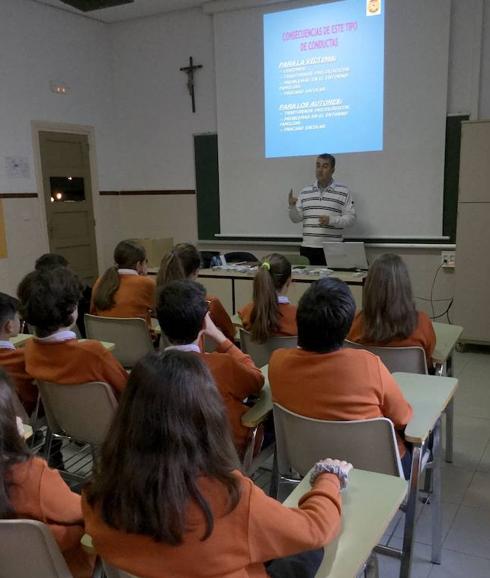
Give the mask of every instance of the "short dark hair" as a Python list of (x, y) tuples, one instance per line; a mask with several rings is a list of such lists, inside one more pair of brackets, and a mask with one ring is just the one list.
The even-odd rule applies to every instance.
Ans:
[(5, 293), (0, 292), (0, 328), (2, 328), (5, 323), (10, 320), (13, 320), (18, 309), (18, 301), (13, 297)]
[(78, 304), (81, 294), (81, 285), (76, 275), (66, 267), (60, 267), (50, 270), (40, 270), (29, 273), (20, 283), (18, 289), (18, 295), (20, 302), (20, 312), (23, 318), (36, 329), (36, 333), (40, 338), (49, 335), (62, 327), (69, 327), (72, 323), (72, 315)]
[(344, 340), (350, 329), (355, 313), (356, 306), (351, 292), (347, 284), (337, 278), (322, 278), (312, 284), (300, 299), (297, 312), (298, 338), (298, 345), (306, 350), (321, 353), (334, 351), (342, 347)]
[(196, 340), (203, 324), (204, 319), (208, 311), (208, 304), (206, 300), (206, 292), (203, 286), (196, 282), (188, 280), (180, 280), (171, 282), (162, 288), (157, 299), (157, 317), (162, 330), (172, 344), (188, 344)]
[(38, 258), (35, 263), (35, 270), (50, 270), (59, 267), (67, 267), (69, 264), (66, 258), (60, 254), (52, 253), (45, 253)]
[(320, 158), (324, 160), (328, 160), (329, 161), (332, 168), (333, 169), (335, 169), (336, 161), (335, 157), (331, 154), (327, 153), (322, 153), (317, 156), (317, 158)]

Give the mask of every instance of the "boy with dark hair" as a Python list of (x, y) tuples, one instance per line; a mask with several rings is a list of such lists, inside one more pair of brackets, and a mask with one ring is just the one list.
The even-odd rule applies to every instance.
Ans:
[(4, 293), (0, 293), (0, 364), (10, 377), (14, 384), (17, 394), (23, 405), (27, 413), (31, 414), (35, 407), (38, 394), (37, 388), (32, 378), (27, 372), (25, 367), (24, 348), (16, 349), (10, 340), (10, 338), (17, 336), (20, 330), (20, 321), (18, 311), (18, 301), (14, 298)]
[(68, 260), (63, 256), (59, 254), (53, 253), (45, 253), (38, 258), (35, 263), (35, 270), (50, 270), (59, 267), (65, 267), (69, 266)]
[(400, 455), (405, 469), (410, 462), (410, 456), (400, 435), (412, 416), (412, 408), (405, 399), (397, 383), (378, 357), (367, 351), (342, 347), (355, 313), (355, 303), (348, 285), (336, 278), (324, 278), (312, 284), (299, 301), (297, 315), (299, 349), (280, 349), (273, 352), (269, 365), (269, 378), (273, 400), (289, 410), (306, 417), (328, 420), (355, 420), (385, 417), (391, 419), (397, 432)]
[(93, 340), (78, 340), (71, 328), (77, 319), (77, 307), (81, 291), (81, 285), (75, 274), (65, 267), (59, 267), (54, 269), (35, 271), (27, 275), (19, 285), (18, 294), (21, 304), (20, 310), (25, 320), (35, 328), (36, 337), (26, 343), (25, 350), (26, 371), (35, 379), (66, 385), (83, 383), (93, 381), (101, 381), (111, 385), (117, 395), (126, 385), (127, 373), (113, 356), (100, 342)]
[[(170, 348), (194, 352), (202, 358), (209, 368), (220, 392), (227, 410), (238, 454), (243, 455), (248, 440), (249, 430), (241, 424), (241, 417), (248, 408), (242, 401), (249, 396), (258, 394), (263, 386), (264, 378), (260, 370), (256, 368), (251, 358), (240, 351), (216, 326), (210, 317), (208, 304), (204, 287), (193, 281), (184, 280), (171, 282), (163, 288), (157, 299), (157, 315), (160, 327), (171, 344)], [(202, 353), (199, 344), (201, 333), (216, 344), (216, 351), (212, 353)]]

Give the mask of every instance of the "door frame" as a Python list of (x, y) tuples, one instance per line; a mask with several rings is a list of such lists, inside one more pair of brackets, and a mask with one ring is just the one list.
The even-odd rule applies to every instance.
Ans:
[(93, 213), (95, 222), (95, 236), (97, 259), (97, 264), (99, 273), (104, 270), (104, 266), (102, 257), (103, 253), (102, 240), (100, 230), (98, 226), (99, 220), (99, 190), (97, 174), (95, 135), (95, 128), (92, 126), (67, 123), (39, 121), (31, 121), (33, 145), (33, 154), (34, 168), (39, 201), (40, 217), (43, 230), (45, 234), (45, 243), (49, 251), (49, 238), (47, 222), (47, 214), (43, 181), (39, 135), (40, 132), (52, 132), (73, 134), (86, 135), (88, 139), (89, 149), (89, 160), (91, 180)]

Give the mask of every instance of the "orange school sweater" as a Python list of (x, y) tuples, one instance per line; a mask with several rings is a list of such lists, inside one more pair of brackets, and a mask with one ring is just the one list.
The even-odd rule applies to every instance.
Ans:
[(116, 394), (121, 393), (127, 383), (128, 374), (114, 357), (100, 342), (93, 340), (83, 340), (71, 339), (66, 341), (46, 343), (35, 338), (28, 341), (24, 347), (26, 368), (27, 372), (35, 379), (66, 385), (97, 381), (101, 381), (111, 385)]
[(210, 370), (220, 392), (227, 410), (235, 444), (240, 455), (242, 455), (247, 443), (250, 430), (241, 424), (241, 416), (250, 408), (243, 403), (244, 399), (251, 395), (258, 395), (264, 383), (264, 377), (262, 373), (254, 364), (251, 358), (235, 346), (231, 341), (227, 341), (219, 346), (215, 352), (199, 354)]
[(155, 280), (151, 277), (147, 276), (120, 274), (120, 285), (114, 296), (114, 306), (110, 309), (102, 311), (95, 307), (94, 300), (100, 280), (100, 278), (95, 282), (92, 292), (90, 314), (107, 317), (131, 318), (138, 317), (146, 320), (149, 326), (151, 326), (151, 312), (155, 307), (155, 295), (156, 287)]
[(206, 298), (209, 303), (209, 311), (211, 319), (229, 340), (234, 341), (236, 331), (232, 321), (218, 297), (207, 295)]
[[(278, 305), (280, 316), (278, 329), (275, 335), (282, 336), (297, 336), (297, 329), (296, 316), (297, 308), (295, 305), (288, 303), (279, 303)], [(255, 303), (252, 302), (243, 307), (238, 313), (242, 321), (243, 326), (247, 331), (251, 331), (251, 314)]]
[(329, 474), (319, 476), (312, 490), (303, 496), (297, 509), (288, 508), (268, 496), (249, 479), (236, 471), (241, 490), (239, 503), (234, 510), (228, 513), (228, 495), (222, 484), (216, 480), (202, 477), (199, 481), (199, 489), (208, 502), (214, 517), (214, 527), (209, 539), (201, 540), (205, 530), (204, 515), (194, 502), (188, 505), (186, 513), (187, 523), (183, 543), (177, 546), (155, 541), (147, 536), (124, 533), (108, 526), (102, 521), (99, 510), (91, 508), (82, 496), (82, 505), (87, 533), (91, 535), (97, 552), (109, 563), (141, 578), (267, 578), (263, 563), (269, 560), (320, 547), (334, 539), (340, 528), (341, 502), (337, 477)]
[(26, 371), (25, 364), (24, 349), (12, 349), (0, 348), (0, 365), (8, 374), (14, 383), (17, 394), (29, 416), (35, 408), (38, 394), (37, 386), (34, 384), (33, 379)]
[[(87, 554), (80, 545), (80, 540), (84, 533), (84, 524), (82, 514), (80, 496), (71, 491), (61, 477), (58, 471), (50, 469), (45, 461), (36, 456), (26, 462), (16, 464), (11, 467), (7, 475), (9, 483), (9, 498), (17, 518), (25, 518), (40, 521), (48, 525), (72, 573), (75, 578), (88, 578), (92, 576), (95, 561), (95, 557)], [(28, 544), (25, 555), (29, 555)]]
[[(367, 351), (347, 348), (324, 354), (311, 352), (300, 349), (280, 349), (273, 352), (269, 364), (269, 379), (273, 400), (289, 410), (307, 417), (328, 420), (358, 420), (387, 416), (393, 422), (395, 430), (402, 431), (412, 417), (412, 408), (405, 399), (397, 383), (378, 357)], [(400, 437), (398, 443), (401, 457), (405, 454), (406, 449)]]

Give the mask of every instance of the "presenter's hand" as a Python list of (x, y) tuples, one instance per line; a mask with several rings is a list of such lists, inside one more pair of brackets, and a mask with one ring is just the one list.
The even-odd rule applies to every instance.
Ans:
[(330, 220), (329, 221), (329, 216), (321, 216), (320, 215), (319, 220), (320, 225), (324, 226), (329, 224)]
[(298, 199), (298, 197), (294, 196), (293, 191), (293, 189), (291, 189), (289, 193), (288, 200), (289, 205), (290, 207), (296, 205), (296, 203)]

